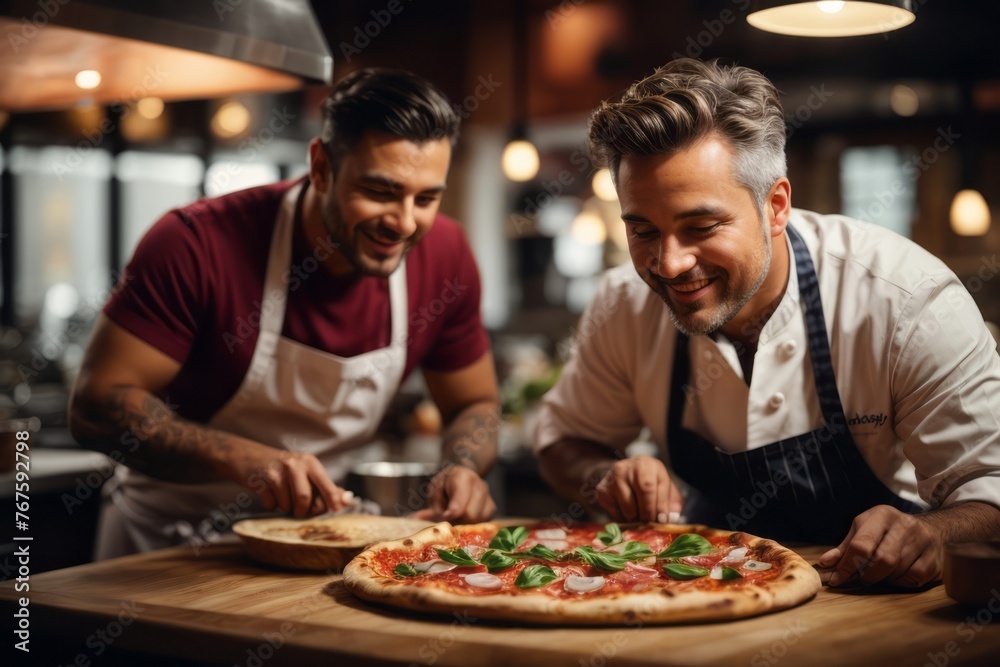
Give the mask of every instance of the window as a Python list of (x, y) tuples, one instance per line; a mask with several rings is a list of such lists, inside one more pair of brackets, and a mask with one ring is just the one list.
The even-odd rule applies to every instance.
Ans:
[(909, 161), (909, 156), (894, 146), (852, 147), (843, 151), (840, 162), (841, 174), (841, 212), (847, 216), (886, 227), (909, 239), (916, 208), (916, 194), (915, 179), (907, 175), (903, 168)]

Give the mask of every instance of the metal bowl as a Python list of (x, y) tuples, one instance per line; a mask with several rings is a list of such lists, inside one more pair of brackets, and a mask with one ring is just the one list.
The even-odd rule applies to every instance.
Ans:
[(380, 506), (383, 515), (400, 516), (407, 515), (425, 507), (430, 493), (430, 480), (439, 468), (435, 463), (374, 461), (354, 464), (351, 468), (345, 483), (346, 487), (364, 499), (371, 500)]

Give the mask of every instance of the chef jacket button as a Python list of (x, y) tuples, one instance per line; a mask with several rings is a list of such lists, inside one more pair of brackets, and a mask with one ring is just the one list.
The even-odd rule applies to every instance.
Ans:
[(781, 344), (781, 350), (783, 354), (787, 357), (791, 357), (795, 352), (797, 348), (797, 343), (793, 340), (788, 340)]
[(782, 392), (777, 392), (771, 396), (768, 402), (768, 406), (773, 409), (776, 410), (782, 406), (785, 398)]

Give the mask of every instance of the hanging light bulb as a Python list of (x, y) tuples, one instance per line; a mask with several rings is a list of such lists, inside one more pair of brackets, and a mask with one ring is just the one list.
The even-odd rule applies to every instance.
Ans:
[(813, 37), (842, 37), (884, 33), (907, 26), (915, 20), (911, 0), (825, 0), (817, 2), (808, 2), (800, 0), (757, 0), (751, 13), (747, 15), (747, 22), (756, 28), (770, 32), (787, 35)]
[(539, 156), (536, 148), (531, 142), (525, 139), (515, 139), (505, 147), (502, 157), (502, 168), (507, 178), (513, 181), (529, 181), (537, 175), (539, 168)]
[(989, 231), (991, 222), (989, 208), (982, 194), (975, 189), (966, 189), (958, 192), (953, 199), (950, 210), (950, 223), (953, 231), (959, 236), (983, 236)]

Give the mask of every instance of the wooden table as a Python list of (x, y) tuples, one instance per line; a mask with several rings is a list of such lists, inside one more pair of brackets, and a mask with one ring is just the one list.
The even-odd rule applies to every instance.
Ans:
[[(402, 664), (602, 667), (606, 665), (738, 665), (755, 667), (805, 665), (889, 665), (893, 667), (963, 665), (1000, 665), (1000, 598), (999, 592), (991, 608), (965, 608), (947, 598), (942, 585), (919, 593), (822, 590), (815, 599), (795, 609), (734, 622), (665, 627), (547, 628), (489, 623), (459, 613), (451, 618), (421, 618), (372, 605), (352, 597), (337, 575), (291, 573), (263, 567), (249, 560), (237, 543), (201, 548), (175, 548), (31, 576), (30, 607), (32, 642), (52, 636), (75, 644), (86, 658), (100, 664), (95, 654), (104, 641), (98, 630), (119, 649), (233, 665), (327, 665)], [(0, 612), (8, 625), (18, 597), (11, 581), (0, 585)], [(812, 563), (822, 551), (818, 546), (798, 550)]]

